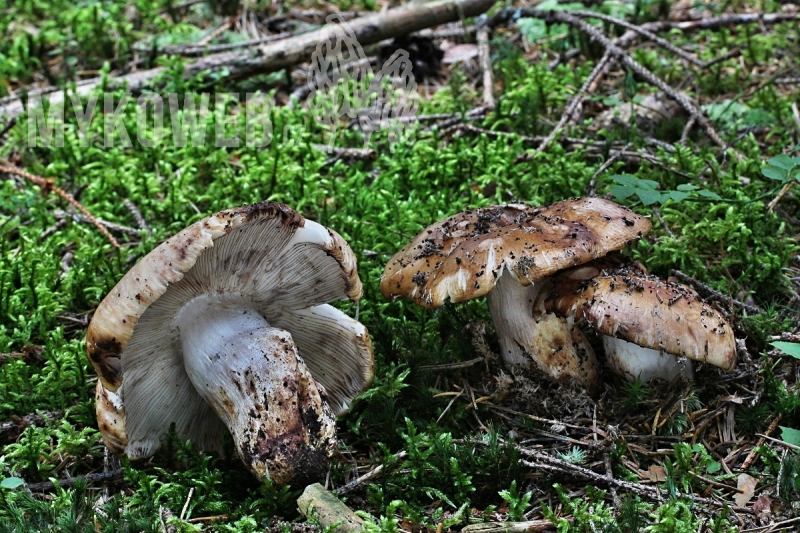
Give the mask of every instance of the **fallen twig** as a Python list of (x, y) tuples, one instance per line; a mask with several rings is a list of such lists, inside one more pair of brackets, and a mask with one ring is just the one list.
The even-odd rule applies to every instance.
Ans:
[[(336, 490), (336, 492), (342, 494), (353, 490), (378, 476), (384, 468), (384, 463), (376, 466), (368, 472), (349, 482)], [(404, 459), (407, 455), (407, 451), (402, 451), (393, 457), (396, 460)]]
[(485, 16), (481, 16), (482, 20), (478, 23), (477, 40), (480, 67), (483, 73), (483, 107), (490, 110), (495, 108), (495, 102), (493, 94), (493, 84), (492, 71), (490, 62), (489, 35), (489, 30), (485, 23)]
[(686, 282), (690, 283), (703, 291), (709, 295), (714, 297), (724, 302), (730, 302), (739, 307), (744, 309), (750, 313), (755, 314), (761, 313), (760, 308), (734, 299), (718, 291), (688, 275), (679, 270), (675, 269), (673, 272), (675, 276)]
[[(70, 487), (81, 481), (85, 481), (87, 484), (102, 483), (120, 479), (124, 476), (124, 472), (120, 469), (115, 471), (90, 474), (62, 479), (57, 480), (58, 487)], [(47, 492), (51, 491), (55, 488), (55, 484), (51, 481), (35, 483), (26, 484), (26, 488), (32, 492)]]
[(116, 240), (82, 204), (75, 199), (72, 195), (55, 185), (54, 179), (37, 176), (17, 167), (5, 159), (0, 159), (0, 172), (17, 175), (26, 179), (35, 185), (39, 186), (43, 195), (47, 195), (52, 191), (71, 205), (83, 213), (93, 225), (99, 229), (106, 237), (114, 247), (120, 248), (119, 244)]
[[(341, 31), (337, 24), (328, 24), (321, 29), (267, 44), (242, 50), (212, 54), (185, 65), (183, 72), (185, 77), (190, 78), (203, 73), (219, 74), (224, 73), (232, 78), (240, 78), (282, 70), (308, 60), (316, 49), (318, 44), (336, 38)], [(359, 43), (364, 46), (424, 29), (478, 15), (486, 11), (494, 4), (496, 0), (443, 0), (438, 2), (409, 5), (358, 18), (350, 22), (348, 30)], [(158, 67), (139, 71), (104, 81), (97, 77), (90, 83), (77, 87), (75, 92), (83, 97), (102, 83), (106, 89), (125, 87), (132, 92), (137, 92), (151, 85), (155, 79), (166, 71), (167, 67)], [(23, 111), (22, 101), (16, 100), (0, 110), (0, 115), (17, 116)], [(48, 98), (51, 104), (63, 103), (64, 91), (50, 93)]]

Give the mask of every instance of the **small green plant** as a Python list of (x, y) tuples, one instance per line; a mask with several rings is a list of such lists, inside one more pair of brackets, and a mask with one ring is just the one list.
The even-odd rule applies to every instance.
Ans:
[(611, 190), (615, 198), (623, 200), (635, 195), (644, 206), (655, 204), (663, 205), (669, 201), (681, 202), (689, 198), (697, 199), (702, 198), (714, 200), (722, 200), (720, 196), (713, 192), (688, 183), (678, 185), (675, 190), (659, 190), (660, 186), (658, 182), (629, 175), (617, 174), (609, 177), (613, 183)]
[(508, 510), (509, 519), (513, 521), (523, 521), (525, 512), (530, 506), (530, 501), (532, 497), (532, 492), (530, 491), (520, 495), (517, 486), (516, 481), (512, 481), (510, 485), (509, 489), (499, 491), (499, 494), (507, 504), (509, 511)]

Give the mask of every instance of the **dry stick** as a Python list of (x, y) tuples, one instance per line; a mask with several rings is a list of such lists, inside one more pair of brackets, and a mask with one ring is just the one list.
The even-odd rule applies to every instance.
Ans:
[(587, 79), (567, 106), (559, 121), (551, 132), (540, 144), (535, 150), (534, 154), (529, 154), (525, 156), (529, 161), (536, 152), (540, 152), (546, 149), (549, 144), (558, 136), (565, 125), (570, 120), (577, 109), (582, 102), (590, 86), (610, 61), (612, 56), (610, 52), (606, 52), (590, 74)]
[(149, 227), (141, 213), (133, 202), (128, 199), (123, 200), (123, 205), (130, 211), (134, 218), (139, 228), (148, 233), (152, 233)]
[(694, 65), (700, 67), (706, 67), (705, 63), (682, 49), (645, 28), (627, 22), (621, 19), (598, 13), (578, 10), (569, 12), (573, 15), (584, 18), (593, 18), (605, 21), (632, 31), (652, 41), (658, 45)]
[[(80, 481), (84, 481), (88, 484), (97, 483), (101, 483), (121, 479), (125, 473), (121, 470), (90, 474), (62, 479), (56, 480), (59, 487), (68, 487), (73, 486)], [(32, 492), (47, 492), (51, 491), (55, 488), (55, 484), (51, 481), (35, 483), (26, 484), (26, 488)]]
[(660, 223), (670, 238), (675, 238), (675, 235), (663, 219), (658, 208), (654, 208), (653, 213), (656, 218)]
[(630, 147), (632, 143), (628, 143), (622, 150), (613, 155), (603, 163), (597, 171), (591, 177), (586, 189), (586, 196), (595, 196), (595, 188), (598, 177), (609, 168), (616, 161), (620, 158), (622, 153)]
[[(755, 459), (758, 454), (757, 449), (763, 445), (766, 440), (764, 437), (760, 437), (756, 444), (744, 461), (741, 466), (741, 470), (747, 470)], [(765, 433), (768, 437), (775, 429), (782, 418), (782, 414), (779, 413), (772, 422)]]
[(690, 283), (712, 296), (724, 302), (730, 301), (737, 306), (744, 309), (750, 313), (755, 314), (761, 313), (761, 311), (758, 307), (733, 299), (686, 274), (679, 270), (675, 269), (673, 271), (676, 276), (685, 282)]
[(788, 192), (792, 186), (795, 182), (795, 180), (790, 180), (783, 186), (779, 192), (776, 197), (771, 200), (767, 206), (767, 211), (771, 212), (777, 204)]
[[(385, 465), (384, 464), (380, 464), (364, 474), (353, 480), (352, 480), (335, 491), (340, 494), (352, 491), (361, 485), (377, 477), (383, 470)], [(404, 459), (407, 455), (407, 451), (401, 451), (393, 458), (397, 460)]]
[(483, 74), (483, 106), (487, 109), (494, 109), (495, 105), (495, 101), (493, 95), (493, 84), (492, 71), (490, 61), (490, 52), (488, 38), (489, 32), (484, 19), (478, 24), (477, 41), (479, 57), (479, 61)]
[[(140, 230), (133, 228), (117, 224), (99, 218), (95, 221), (106, 229), (126, 234), (137, 237), (141, 237), (142, 233)], [(71, 211), (56, 210), (54, 214), (57, 219), (61, 220), (65, 220), (68, 218), (80, 223), (96, 223), (87, 216)]]
[(718, 134), (711, 123), (695, 105), (684, 95), (674, 89), (634, 59), (596, 28), (579, 18), (564, 12), (554, 12), (545, 13), (535, 9), (523, 9), (523, 16), (530, 15), (550, 21), (562, 22), (581, 30), (588, 35), (590, 39), (605, 47), (607, 52), (616, 56), (629, 68), (676, 101), (690, 116), (694, 116), (699, 124), (703, 127), (710, 138), (719, 146), (726, 150), (728, 145)]
[[(204, 72), (217, 73), (226, 72), (229, 77), (239, 78), (282, 70), (310, 59), (318, 44), (335, 39), (343, 31), (335, 24), (329, 24), (321, 29), (279, 41), (245, 50), (212, 54), (185, 65), (183, 73), (188, 79)], [(483, 13), (494, 4), (496, 0), (443, 0), (436, 3), (413, 4), (358, 18), (349, 23), (349, 29), (356, 40), (363, 46), (415, 32), (422, 29), (456, 21)], [(106, 86), (110, 89), (126, 86), (129, 91), (135, 92), (151, 85), (155, 79), (166, 71), (166, 67), (158, 67), (114, 78), (108, 78)], [(23, 111), (22, 103), (18, 101), (0, 109), (0, 115), (17, 116)], [(103, 81), (97, 77), (94, 82), (77, 88), (76, 93), (86, 95)], [(63, 102), (63, 90), (49, 95), (50, 104)]]
[(0, 171), (11, 174), (17, 175), (26, 179), (35, 185), (39, 186), (43, 195), (45, 195), (52, 191), (84, 214), (106, 237), (114, 247), (120, 248), (119, 244), (113, 236), (98, 221), (88, 210), (71, 195), (56, 185), (52, 178), (47, 179), (34, 175), (15, 166), (5, 159), (0, 159)]
[[(663, 501), (659, 488), (611, 478), (593, 471), (550, 456), (545, 453), (530, 449), (517, 447), (522, 454), (547, 464), (529, 462), (524, 460), (520, 461), (525, 465), (532, 468), (542, 468), (563, 473), (567, 471), (573, 474), (589, 479), (601, 482), (631, 491), (642, 496), (651, 498), (657, 501)], [(677, 494), (678, 497), (683, 496), (689, 498), (694, 502), (719, 507), (725, 507), (726, 503), (707, 498), (686, 494)], [(740, 513), (755, 514), (752, 509), (731, 505), (727, 506)]]

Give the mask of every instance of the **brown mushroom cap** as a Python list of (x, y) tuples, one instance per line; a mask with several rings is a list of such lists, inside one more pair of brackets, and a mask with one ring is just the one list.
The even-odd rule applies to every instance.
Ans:
[(731, 327), (720, 313), (708, 305), (698, 300), (690, 289), (679, 284), (666, 282), (648, 274), (636, 263), (609, 257), (552, 276), (538, 296), (535, 308), (580, 320), (586, 320), (592, 328), (604, 335), (625, 340), (641, 346), (709, 363), (728, 372), (736, 363), (735, 337)]
[(87, 331), (87, 353), (100, 378), (97, 391), (97, 411), (101, 432), (110, 450), (136, 458), (151, 455), (158, 447), (160, 438), (174, 422), (176, 432), (182, 439), (191, 439), (201, 449), (216, 449), (223, 422), (192, 386), (183, 365), (180, 338), (172, 319), (187, 302), (202, 296), (247, 300), (270, 324), (289, 331), (300, 355), (313, 376), (322, 386), (334, 415), (345, 411), (353, 397), (371, 382), (373, 371), (372, 350), (366, 327), (326, 303), (336, 300), (361, 298), (362, 288), (352, 250), (337, 233), (305, 218), (290, 208), (274, 202), (263, 202), (217, 213), (193, 224), (161, 244), (134, 266), (99, 305)]
[(651, 228), (650, 221), (613, 202), (598, 198), (579, 198), (538, 207), (521, 204), (495, 206), (465, 211), (429, 226), (392, 257), (385, 269), (380, 286), (382, 294), (389, 299), (408, 297), (419, 305), (430, 308), (440, 307), (448, 298), (453, 302), (459, 302), (485, 295), (492, 290), (505, 268), (524, 286), (565, 268), (581, 264), (623, 247), (647, 234)]

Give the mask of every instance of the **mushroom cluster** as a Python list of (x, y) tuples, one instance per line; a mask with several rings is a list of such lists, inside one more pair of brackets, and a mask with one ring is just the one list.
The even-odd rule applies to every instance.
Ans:
[(173, 424), (178, 437), (192, 440), (201, 451), (219, 449), (221, 432), (228, 428), (242, 461), (258, 476), (270, 478), (275, 484), (303, 483), (324, 478), (329, 457), (335, 445), (335, 416), (348, 410), (350, 401), (371, 382), (373, 371), (372, 351), (367, 328), (327, 303), (337, 300), (361, 298), (362, 288), (352, 250), (337, 233), (303, 217), (283, 204), (263, 202), (217, 213), (194, 224), (162, 243), (129, 271), (99, 305), (87, 330), (87, 353), (99, 376), (96, 391), (96, 407), (100, 431), (109, 450), (136, 459), (151, 456), (160, 447), (160, 440)]
[[(390, 259), (381, 278), (381, 293), (391, 300), (404, 296), (427, 308), (437, 308), (449, 300), (455, 303), (486, 295), (504, 361), (509, 366), (531, 368), (559, 382), (576, 382), (593, 391), (600, 387), (599, 367), (593, 348), (576, 324), (583, 320), (602, 335), (614, 371), (631, 377), (671, 377), (690, 374), (691, 368), (665, 352), (704, 361), (728, 370), (735, 364), (734, 338), (730, 327), (715, 310), (697, 301), (688, 289), (649, 277), (642, 267), (619, 257), (604, 258), (649, 233), (650, 221), (613, 202), (598, 198), (580, 198), (537, 207), (521, 204), (494, 206), (462, 212), (429, 226)], [(633, 349), (631, 343), (645, 347)]]

